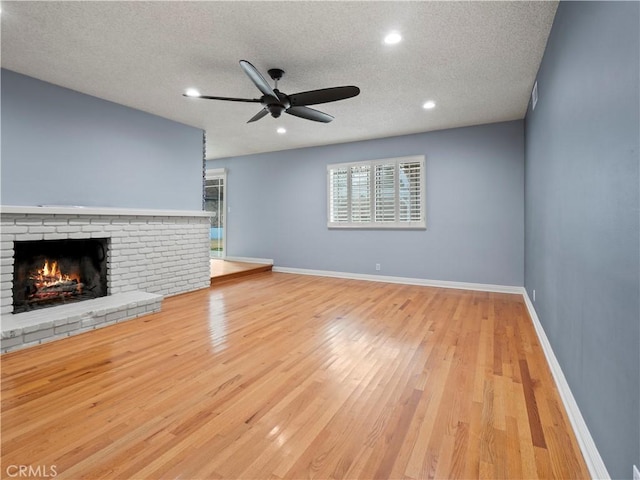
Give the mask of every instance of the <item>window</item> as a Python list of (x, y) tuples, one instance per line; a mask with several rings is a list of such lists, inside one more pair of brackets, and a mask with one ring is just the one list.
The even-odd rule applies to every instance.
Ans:
[(424, 156), (419, 156), (406, 157), (345, 164), (336, 164), (327, 166), (328, 182), (328, 228), (426, 228), (424, 193)]

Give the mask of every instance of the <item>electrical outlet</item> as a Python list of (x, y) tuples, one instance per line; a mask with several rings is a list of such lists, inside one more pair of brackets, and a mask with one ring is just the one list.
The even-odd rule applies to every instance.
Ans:
[(533, 302), (535, 302), (536, 298), (536, 291), (537, 290), (533, 289)]
[(381, 270), (381, 266), (378, 262), (375, 266), (375, 270), (378, 271), (380, 271)]
[(639, 468), (634, 465), (633, 466), (633, 480), (640, 480), (640, 470), (637, 469)]

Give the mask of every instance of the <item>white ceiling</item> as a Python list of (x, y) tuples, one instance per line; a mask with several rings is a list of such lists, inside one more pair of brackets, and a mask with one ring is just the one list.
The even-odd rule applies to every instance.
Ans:
[[(2, 67), (203, 129), (207, 131), (207, 159), (381, 137), (523, 118), (558, 2), (268, 2), (191, 2), (3, 1), (2, 6)], [(336, 117), (332, 123), (322, 124), (287, 115), (277, 119), (269, 117), (248, 125), (246, 121), (259, 111), (261, 105), (185, 98), (181, 95), (187, 87), (196, 87), (205, 95), (257, 98), (261, 95), (238, 65), (240, 59), (249, 60), (268, 78), (266, 70), (277, 66), (287, 71), (278, 88), (287, 94), (341, 85), (357, 85), (361, 90), (359, 97), (314, 107)], [(391, 30), (400, 30), (404, 41), (391, 47), (381, 40)], [(424, 110), (421, 105), (430, 98), (438, 103), (434, 110)], [(289, 131), (283, 136), (275, 132), (280, 125)]]

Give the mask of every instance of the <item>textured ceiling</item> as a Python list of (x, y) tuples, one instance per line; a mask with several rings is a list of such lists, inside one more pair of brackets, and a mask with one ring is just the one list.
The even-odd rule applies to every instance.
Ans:
[[(2, 67), (72, 89), (207, 130), (207, 159), (343, 142), (523, 118), (558, 2), (189, 2), (60, 2), (2, 1)], [(259, 104), (223, 102), (182, 97), (183, 90), (194, 86), (207, 95), (258, 98), (260, 94), (238, 65), (240, 58), (251, 61), (267, 79), (266, 69), (278, 67), (287, 71), (278, 88), (286, 93), (343, 85), (357, 85), (362, 89), (359, 97), (315, 107), (336, 117), (332, 123), (322, 124), (286, 115), (278, 119), (267, 117), (255, 123), (246, 123), (260, 108)], [(401, 31), (404, 41), (391, 47), (381, 41), (390, 29)], [(424, 110), (421, 105), (430, 98), (438, 103), (434, 110)], [(283, 136), (275, 132), (280, 125), (289, 131)]]

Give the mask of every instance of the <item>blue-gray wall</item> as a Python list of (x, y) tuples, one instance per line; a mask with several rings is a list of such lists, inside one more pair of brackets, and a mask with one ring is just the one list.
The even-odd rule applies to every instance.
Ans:
[[(524, 166), (523, 121), (510, 122), (365, 141), (208, 161), (208, 168), (228, 167), (228, 206), (232, 208), (228, 218), (228, 255), (272, 258), (277, 266), (441, 280), (507, 285), (523, 285), (524, 250)], [(327, 228), (327, 199), (326, 164), (404, 156), (422, 153), (426, 158), (426, 210), (427, 230), (336, 230)], [(381, 271), (375, 272), (375, 263), (381, 263)]]
[(1, 126), (2, 130), (0, 202), (4, 205), (39, 205), (44, 204), (134, 208), (202, 210), (202, 130), (47, 83), (3, 69), (1, 73)]
[(559, 7), (538, 76), (539, 102), (526, 118), (526, 214), (526, 288), (531, 299), (536, 289), (535, 308), (596, 444), (613, 478), (631, 478), (632, 464), (640, 465), (640, 329), (639, 138), (640, 134), (639, 111), (639, 2), (562, 2)]

